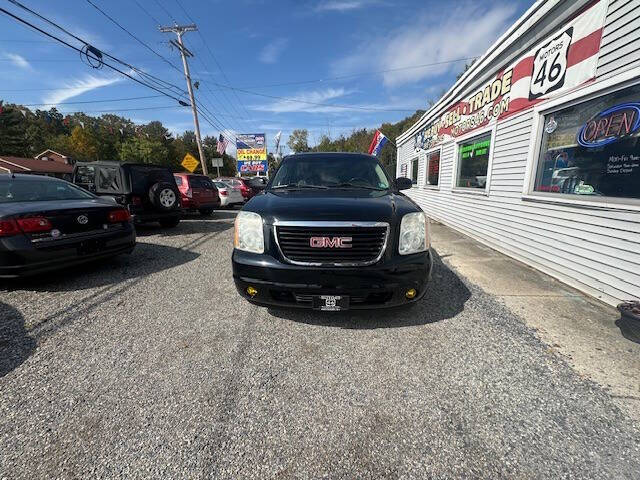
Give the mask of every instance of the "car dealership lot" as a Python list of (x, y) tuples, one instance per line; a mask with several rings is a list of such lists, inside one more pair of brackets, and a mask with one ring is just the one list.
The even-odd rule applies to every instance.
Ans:
[(234, 211), (217, 211), (209, 221), (192, 215), (171, 231), (152, 226), (138, 228), (139, 243), (131, 257), (0, 287), (0, 448), (0, 478), (144, 477), (189, 478), (410, 478), (434, 476), (452, 478), (636, 478), (640, 468), (640, 431), (601, 387), (581, 377), (494, 297), (462, 279), (437, 255), (432, 285), (425, 299), (412, 309), (338, 314), (267, 310), (249, 305), (238, 296), (232, 282), (230, 261)]

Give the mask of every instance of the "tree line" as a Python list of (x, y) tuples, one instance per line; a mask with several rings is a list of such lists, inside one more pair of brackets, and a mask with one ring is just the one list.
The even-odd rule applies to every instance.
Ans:
[[(174, 137), (158, 120), (140, 126), (126, 118), (111, 114), (103, 114), (97, 118), (80, 112), (66, 115), (53, 108), (46, 110), (32, 110), (19, 105), (3, 105), (0, 100), (0, 155), (23, 157), (32, 157), (48, 149), (67, 155), (78, 161), (113, 160), (140, 163), (149, 163), (169, 166), (176, 171), (184, 170), (180, 165), (187, 152), (198, 158), (198, 151), (194, 131), (188, 131)], [(211, 136), (203, 137), (203, 149), (212, 172), (211, 159), (221, 157), (217, 150), (217, 139)], [(224, 166), (220, 169), (222, 175), (233, 177), (236, 173), (236, 159), (224, 153)], [(200, 165), (197, 171), (201, 171)]]
[[(367, 152), (376, 129), (353, 129), (350, 135), (342, 135), (335, 139), (331, 139), (328, 135), (322, 135), (314, 147), (309, 146), (309, 134), (307, 129), (297, 129), (290, 134), (287, 144), (293, 153), (314, 151), (319, 152)], [(396, 169), (396, 148), (394, 144), (396, 138), (416, 122), (426, 111), (418, 110), (412, 115), (396, 123), (383, 123), (378, 129), (390, 140), (381, 150), (379, 158), (390, 174), (394, 176)]]

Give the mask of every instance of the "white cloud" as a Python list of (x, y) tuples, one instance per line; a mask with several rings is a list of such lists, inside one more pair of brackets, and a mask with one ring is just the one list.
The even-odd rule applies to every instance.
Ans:
[(296, 112), (319, 113), (324, 113), (340, 111), (344, 111), (344, 108), (328, 106), (312, 105), (315, 103), (324, 103), (331, 100), (349, 95), (352, 92), (348, 91), (343, 88), (327, 88), (329, 89), (307, 92), (303, 92), (291, 97), (291, 100), (277, 100), (268, 104), (253, 106), (253, 110), (276, 113)]
[(262, 50), (259, 56), (259, 60), (264, 63), (271, 64), (275, 63), (288, 44), (288, 40), (285, 38), (279, 38), (266, 45)]
[[(415, 21), (385, 35), (363, 39), (357, 50), (333, 64), (333, 74), (340, 75), (372, 70), (372, 59), (375, 59), (375, 70), (400, 69), (404, 67), (445, 62), (456, 59), (478, 56), (509, 27), (516, 8), (513, 4), (499, 4), (488, 9), (482, 2), (464, 4), (454, 9), (448, 8), (439, 15), (432, 12), (427, 16), (418, 16)], [(382, 74), (384, 85), (391, 87), (412, 83), (460, 69), (460, 64), (446, 63), (430, 67), (398, 70)]]
[(333, 0), (331, 1), (323, 2), (316, 6), (315, 11), (336, 11), (341, 12), (359, 9), (379, 2), (370, 0)]
[(5, 53), (5, 57), (13, 63), (16, 67), (27, 70), (32, 70), (32, 67), (30, 63), (23, 57), (17, 54), (9, 53)]
[(58, 90), (55, 90), (47, 94), (43, 99), (43, 103), (52, 105), (56, 105), (66, 100), (96, 89), (114, 84), (115, 83), (122, 81), (122, 77), (99, 77), (92, 75), (87, 75), (82, 79), (71, 82), (64, 85)]

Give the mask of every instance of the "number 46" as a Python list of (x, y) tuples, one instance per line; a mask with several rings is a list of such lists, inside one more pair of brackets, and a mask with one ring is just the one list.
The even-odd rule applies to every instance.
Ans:
[(563, 72), (563, 65), (557, 61), (560, 59), (560, 51), (555, 57), (551, 63), (551, 66), (547, 74), (548, 59), (545, 60), (542, 65), (534, 82), (534, 84), (538, 84), (542, 89), (547, 80), (553, 85), (559, 78)]

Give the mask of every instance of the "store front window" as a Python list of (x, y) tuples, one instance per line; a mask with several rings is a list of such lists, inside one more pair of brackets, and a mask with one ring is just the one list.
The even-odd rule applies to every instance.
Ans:
[(426, 168), (427, 175), (426, 180), (426, 184), (432, 186), (439, 186), (440, 158), (440, 151), (438, 150), (427, 155), (426, 159), (427, 163)]
[(640, 199), (640, 85), (636, 85), (545, 115), (541, 148), (537, 168), (534, 190), (539, 192), (587, 197), (610, 197)]
[(491, 134), (487, 134), (482, 136), (474, 138), (459, 144), (458, 153), (458, 170), (456, 186), (460, 188), (468, 188), (485, 189), (486, 185), (491, 142)]

